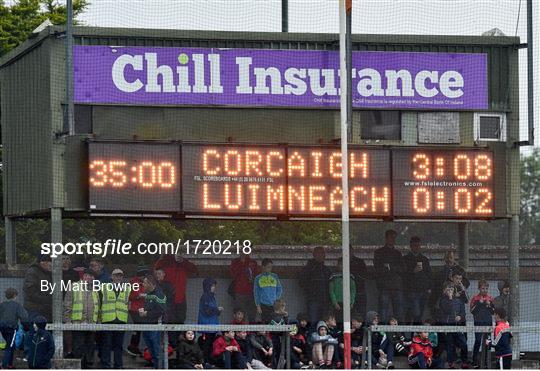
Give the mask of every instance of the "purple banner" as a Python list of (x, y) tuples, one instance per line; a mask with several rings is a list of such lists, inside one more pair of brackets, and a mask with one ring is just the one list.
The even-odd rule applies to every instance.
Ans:
[[(161, 105), (270, 106), (276, 107), (339, 108), (339, 53), (332, 51), (301, 51), (279, 50), (177, 48), (87, 46), (74, 46), (75, 103)], [(359, 108), (425, 109), (471, 110), (488, 109), (487, 55), (480, 54), (398, 52), (352, 52), (353, 75), (352, 80), (353, 106)]]

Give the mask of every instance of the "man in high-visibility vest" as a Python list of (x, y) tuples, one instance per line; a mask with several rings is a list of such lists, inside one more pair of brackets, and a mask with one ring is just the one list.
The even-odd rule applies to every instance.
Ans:
[[(80, 323), (93, 324), (98, 323), (100, 300), (99, 295), (97, 291), (92, 290), (92, 282), (94, 279), (94, 273), (87, 268), (84, 272), (82, 280), (71, 284), (71, 288), (67, 292), (64, 301), (64, 319), (66, 323)], [(89, 331), (73, 331), (73, 357), (81, 359), (81, 368), (91, 368), (93, 362), (95, 346), (95, 332)]]
[[(107, 285), (102, 286), (101, 297), (101, 305), (100, 316), (102, 324), (126, 324), (128, 321), (128, 304), (130, 292), (129, 285), (121, 285), (125, 276), (121, 269), (117, 268), (112, 271), (112, 281), (114, 288)], [(122, 354), (122, 350), (125, 331), (105, 331), (103, 334), (101, 347), (101, 368), (111, 368), (111, 350), (113, 351), (114, 357), (114, 368), (118, 369), (123, 367)]]

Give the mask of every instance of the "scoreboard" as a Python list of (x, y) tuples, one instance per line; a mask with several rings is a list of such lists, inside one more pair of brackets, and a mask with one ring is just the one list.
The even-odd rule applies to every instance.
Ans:
[[(335, 219), (340, 217), (342, 200), (341, 175), (342, 168), (340, 147), (333, 146), (265, 145), (191, 143), (133, 142), (90, 142), (88, 150), (88, 197), (90, 211), (117, 212), (150, 212), (180, 214), (184, 216), (278, 218), (312, 218)], [(375, 219), (407, 218), (434, 219), (489, 219), (505, 216), (497, 212), (494, 179), (496, 169), (492, 152), (486, 149), (453, 149), (397, 147), (372, 147), (350, 146), (348, 157), (350, 215), (354, 219), (370, 218)]]

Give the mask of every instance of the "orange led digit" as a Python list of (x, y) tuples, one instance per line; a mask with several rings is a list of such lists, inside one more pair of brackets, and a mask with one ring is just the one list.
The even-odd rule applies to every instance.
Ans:
[(275, 170), (273, 170), (274, 168), (272, 165), (272, 160), (273, 158), (277, 158), (279, 160), (283, 160), (283, 155), (278, 151), (272, 151), (267, 154), (267, 174), (271, 176), (278, 177), (282, 175), (284, 171), (283, 167), (279, 167)]
[(220, 166), (214, 166), (213, 168), (209, 167), (211, 166), (210, 158), (219, 159), (221, 156), (216, 149), (207, 149), (203, 154), (203, 166), (204, 174), (207, 175), (216, 175), (222, 170), (218, 167)]
[(94, 160), (96, 161), (92, 161), (89, 167), (92, 174), (92, 170), (96, 170), (95, 175), (100, 178), (96, 178), (92, 176), (90, 178), (90, 184), (95, 187), (104, 187), (108, 180), (107, 175), (107, 166), (104, 161), (100, 160)]
[(176, 172), (175, 167), (172, 163), (168, 162), (162, 162), (158, 167), (158, 181), (159, 185), (163, 188), (171, 188), (176, 182)]
[(224, 158), (224, 168), (225, 174), (231, 176), (235, 176), (239, 175), (242, 169), (242, 160), (241, 156), (238, 151), (234, 150), (230, 150), (225, 153)]
[(275, 189), (272, 186), (268, 185), (267, 188), (267, 210), (269, 211), (273, 209), (273, 207), (274, 201), (278, 201), (278, 209), (281, 211), (285, 210), (284, 209), (284, 187), (280, 186)]
[(491, 179), (492, 175), (492, 167), (491, 160), (488, 155), (483, 154), (475, 156), (475, 178), (479, 180), (487, 180)]
[(293, 186), (289, 185), (288, 190), (288, 195), (289, 199), (288, 202), (289, 207), (289, 211), (293, 211), (295, 210), (294, 203), (294, 199), (295, 199), (300, 202), (299, 203), (300, 207), (299, 208), (300, 211), (305, 211), (305, 187), (303, 186), (299, 186), (297, 191)]
[(122, 170), (117, 170), (117, 168), (122, 168), (126, 166), (126, 162), (124, 161), (110, 161), (109, 164), (109, 171), (111, 175), (109, 180), (112, 186), (113, 187), (117, 188), (125, 186), (126, 182), (127, 182), (127, 178), (125, 174)]
[(444, 165), (444, 158), (440, 157), (437, 157), (435, 161), (435, 175), (440, 178), (445, 176)]
[(245, 155), (246, 161), (245, 159), (246, 165), (246, 175), (251, 175), (251, 171), (249, 170), (253, 170), (254, 174), (255, 175), (262, 176), (263, 174), (259, 167), (262, 162), (262, 156), (259, 151), (249, 150), (248, 150)]
[[(330, 155), (329, 162), (329, 171), (332, 177), (335, 178), (341, 178), (342, 174), (341, 169), (342, 166), (341, 161), (341, 153), (339, 152), (334, 152)], [(339, 168), (339, 171), (336, 169)]]
[(431, 208), (431, 202), (430, 191), (426, 188), (416, 188), (413, 192), (413, 210), (418, 213), (427, 213)]
[(249, 210), (253, 210), (256, 211), (260, 210), (260, 206), (258, 202), (258, 193), (260, 186), (256, 184), (251, 184), (247, 187), (250, 191), (250, 199)]
[(362, 203), (362, 204), (357, 206), (357, 201), (358, 203), (362, 195), (363, 196), (367, 196), (368, 192), (365, 188), (361, 186), (356, 186), (358, 187), (353, 187), (353, 188), (350, 193), (350, 206), (353, 211), (358, 212), (365, 212), (368, 208), (368, 203), (366, 202)]
[(144, 161), (139, 165), (138, 174), (138, 180), (143, 188), (149, 188), (153, 187), (156, 183), (156, 171), (155, 167), (153, 163), (148, 161)]
[(458, 154), (454, 159), (454, 175), (457, 179), (462, 180), (468, 180), (471, 175), (471, 162), (469, 156), (465, 154)]
[(341, 187), (336, 187), (330, 194), (330, 210), (332, 211), (336, 211), (336, 205), (339, 205), (340, 207), (338, 210), (340, 210), (342, 204), (343, 204), (342, 199), (342, 192), (343, 194)]
[(316, 192), (321, 191), (325, 191), (327, 187), (323, 186), (309, 186), (309, 211), (314, 211), (323, 212), (327, 210), (326, 206), (319, 205), (314, 204), (323, 200), (321, 196), (316, 194)]
[(311, 156), (313, 159), (313, 171), (311, 174), (312, 177), (322, 177), (323, 175), (320, 170), (320, 160), (322, 156), (322, 152), (316, 151), (315, 152), (311, 152)]
[(420, 153), (415, 155), (412, 161), (416, 166), (413, 171), (413, 175), (415, 179), (423, 180), (428, 178), (430, 175), (430, 160), (428, 156), (424, 153)]
[(296, 173), (302, 177), (306, 176), (305, 175), (305, 160), (298, 152), (294, 151), (290, 157), (289, 155), (288, 164), (288, 174), (289, 176), (293, 176), (295, 171)]
[(361, 153), (359, 162), (356, 162), (355, 154), (354, 152), (350, 154), (350, 178), (355, 178), (356, 174), (356, 169), (359, 169), (360, 177), (364, 179), (368, 179), (368, 157), (367, 153)]
[(436, 206), (437, 210), (444, 210), (445, 208), (445, 195), (444, 191), (437, 191), (436, 194)]
[(470, 190), (466, 188), (459, 188), (455, 190), (454, 196), (455, 210), (461, 214), (469, 213), (472, 208), (472, 199)]
[(479, 201), (477, 208), (475, 210), (476, 213), (481, 214), (491, 214), (493, 213), (493, 209), (491, 207), (491, 202), (493, 197), (492, 192), (485, 188), (479, 188), (475, 193), (475, 198), (477, 202)]
[(216, 203), (211, 203), (209, 195), (209, 184), (205, 183), (203, 185), (203, 207), (204, 209), (213, 210), (217, 210), (221, 209), (221, 205)]
[(224, 203), (226, 208), (230, 210), (237, 210), (241, 207), (242, 203), (242, 186), (238, 184), (237, 186), (236, 184), (236, 202), (234, 203), (231, 202), (230, 188), (232, 188), (232, 186), (228, 184), (225, 184), (224, 189)]
[(383, 187), (382, 191), (382, 195), (377, 195), (377, 191), (376, 187), (372, 187), (371, 192), (371, 199), (372, 207), (371, 205), (372, 212), (376, 212), (378, 210), (377, 208), (377, 204), (381, 204), (383, 206), (382, 211), (386, 213), (387, 212), (389, 211), (389, 190), (387, 187)]

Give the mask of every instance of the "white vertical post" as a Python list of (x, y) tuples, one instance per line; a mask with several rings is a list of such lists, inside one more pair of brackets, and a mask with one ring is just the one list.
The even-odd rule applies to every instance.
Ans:
[(343, 297), (343, 307), (344, 343), (345, 347), (344, 352), (345, 369), (351, 369), (351, 355), (350, 351), (351, 347), (350, 294), (350, 277), (349, 224), (349, 198), (348, 175), (348, 127), (347, 119), (348, 115), (347, 92), (348, 88), (347, 71), (347, 50), (346, 29), (347, 13), (350, 12), (351, 4), (351, 0), (340, 0), (339, 3), (340, 46), (339, 50), (340, 68), (340, 96), (341, 152), (342, 174), (342, 235)]

